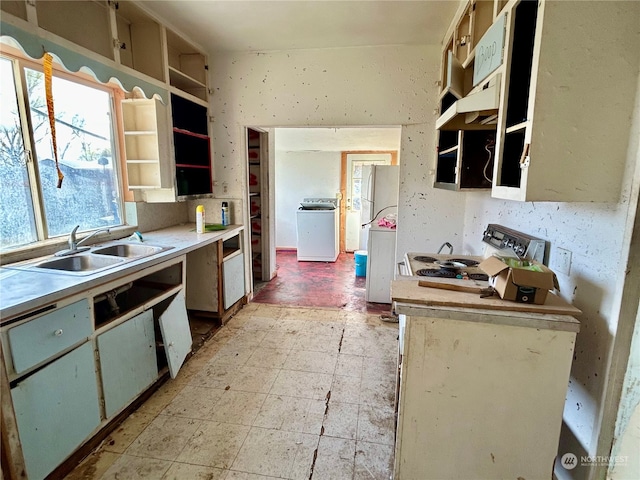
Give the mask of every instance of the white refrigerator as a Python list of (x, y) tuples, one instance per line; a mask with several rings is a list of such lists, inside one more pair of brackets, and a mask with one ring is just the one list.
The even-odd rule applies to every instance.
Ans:
[(361, 239), (361, 249), (367, 250), (366, 291), (366, 302), (391, 303), (390, 285), (395, 275), (396, 230), (378, 226), (378, 220), (387, 215), (397, 213), (397, 209), (399, 185), (399, 166), (389, 166), (372, 165), (363, 167), (361, 222), (363, 225)]
[(367, 250), (369, 226), (377, 226), (378, 220), (389, 214), (393, 214), (397, 213), (397, 209), (399, 185), (399, 166), (395, 165), (367, 165), (362, 167), (361, 206), (361, 222), (362, 228), (360, 238), (360, 250)]

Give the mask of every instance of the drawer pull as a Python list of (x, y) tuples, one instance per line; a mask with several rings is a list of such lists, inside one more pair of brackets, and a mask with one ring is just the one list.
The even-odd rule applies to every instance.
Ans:
[(54, 332), (54, 335), (59, 337), (63, 335), (63, 330), (61, 329), (59, 329)]

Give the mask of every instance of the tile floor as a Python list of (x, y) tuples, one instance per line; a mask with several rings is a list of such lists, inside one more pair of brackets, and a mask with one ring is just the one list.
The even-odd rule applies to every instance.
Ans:
[(167, 382), (69, 475), (67, 479), (163, 479), (256, 480), (274, 478), (299, 479), (390, 479), (393, 461), (395, 377), (398, 325), (381, 322), (378, 315), (335, 309), (289, 307), (251, 303), (234, 317), (187, 362), (176, 379)]

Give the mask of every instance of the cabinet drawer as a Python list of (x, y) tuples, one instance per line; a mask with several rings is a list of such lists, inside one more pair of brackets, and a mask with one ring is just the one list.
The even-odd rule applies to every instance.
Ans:
[(58, 309), (8, 330), (8, 340), (15, 372), (20, 373), (90, 336), (92, 331), (88, 300), (84, 299), (75, 303)]

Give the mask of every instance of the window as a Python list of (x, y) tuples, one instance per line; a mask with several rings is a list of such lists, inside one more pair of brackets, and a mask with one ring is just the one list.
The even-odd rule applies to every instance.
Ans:
[(38, 64), (0, 56), (0, 150), (0, 178), (2, 185), (0, 192), (0, 247), (4, 250), (67, 234), (78, 224), (80, 231), (122, 225), (122, 201), (120, 195), (118, 161), (114, 153), (113, 138), (112, 91), (54, 71), (52, 85), (59, 166), (64, 176), (61, 188), (57, 188), (58, 182), (47, 110), (43, 72)]

